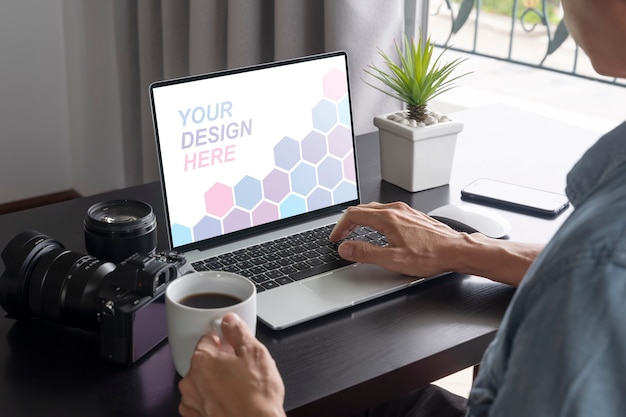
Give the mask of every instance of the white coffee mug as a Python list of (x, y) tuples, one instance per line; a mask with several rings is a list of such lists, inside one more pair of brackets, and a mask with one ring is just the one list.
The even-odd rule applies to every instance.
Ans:
[[(245, 277), (229, 272), (209, 271), (205, 272), (196, 272), (182, 276), (171, 282), (166, 289), (166, 312), (169, 342), (176, 371), (184, 377), (188, 372), (192, 355), (199, 340), (203, 335), (211, 331), (216, 332), (221, 339), (221, 319), (227, 312), (234, 312), (242, 319), (254, 334), (256, 330), (256, 289), (253, 283)], [(224, 306), (217, 306), (214, 301), (220, 301), (224, 295), (234, 297), (233, 304)]]

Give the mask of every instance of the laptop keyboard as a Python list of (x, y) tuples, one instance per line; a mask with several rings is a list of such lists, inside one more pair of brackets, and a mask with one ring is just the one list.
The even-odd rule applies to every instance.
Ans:
[[(330, 242), (328, 238), (334, 226), (333, 224), (292, 235), (195, 262), (192, 265), (196, 271), (222, 271), (233, 272), (246, 277), (254, 282), (258, 292), (272, 289), (296, 281), (352, 264), (353, 262), (345, 260), (339, 257), (337, 250), (339, 243)], [(383, 234), (366, 227), (358, 227), (345, 240), (362, 240), (381, 246), (386, 246), (387, 242)]]

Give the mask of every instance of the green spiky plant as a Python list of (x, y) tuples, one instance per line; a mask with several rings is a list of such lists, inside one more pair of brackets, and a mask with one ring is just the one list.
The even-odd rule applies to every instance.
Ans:
[(394, 41), (396, 51), (399, 61), (399, 65), (394, 62), (389, 55), (378, 48), (379, 55), (383, 58), (386, 69), (381, 69), (369, 64), (365, 72), (377, 79), (390, 89), (390, 92), (365, 81), (370, 86), (390, 96), (406, 103), (408, 112), (408, 118), (422, 123), (427, 116), (427, 104), (434, 98), (455, 87), (454, 81), (470, 73), (469, 72), (453, 77), (453, 71), (468, 58), (458, 58), (448, 63), (440, 63), (442, 55), (446, 52), (447, 48), (442, 51), (432, 63), (434, 45), (429, 37), (424, 43), (421, 33), (418, 42), (404, 35), (403, 49)]

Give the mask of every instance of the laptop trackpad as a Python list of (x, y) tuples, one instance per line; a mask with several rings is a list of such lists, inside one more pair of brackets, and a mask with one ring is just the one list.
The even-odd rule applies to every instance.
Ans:
[(388, 271), (378, 266), (366, 264), (356, 264), (351, 266), (320, 277), (311, 279), (300, 283), (326, 299), (345, 302), (347, 301), (354, 302), (362, 301), (377, 295), (392, 291), (401, 287), (406, 287), (417, 279), (397, 273)]

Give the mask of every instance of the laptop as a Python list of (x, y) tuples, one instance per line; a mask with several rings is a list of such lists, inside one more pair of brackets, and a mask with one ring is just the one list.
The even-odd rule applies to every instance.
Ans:
[[(169, 242), (171, 248), (183, 254), (196, 270), (225, 270), (248, 276), (257, 286), (258, 319), (274, 330), (284, 329), (410, 286), (420, 279), (387, 271), (377, 266), (345, 262), (330, 248), (315, 249), (313, 240), (328, 244), (328, 234), (346, 208), (360, 202), (358, 171), (352, 119), (346, 52), (340, 51), (200, 75), (156, 82), (150, 86), (150, 92)], [(372, 230), (360, 230), (353, 238), (380, 239)], [(327, 270), (325, 262), (308, 258), (318, 253), (337, 269)], [(325, 263), (313, 266), (302, 273), (300, 268), (316, 262)], [(299, 250), (285, 247), (295, 239)], [(249, 254), (257, 254), (253, 261), (246, 258)]]

